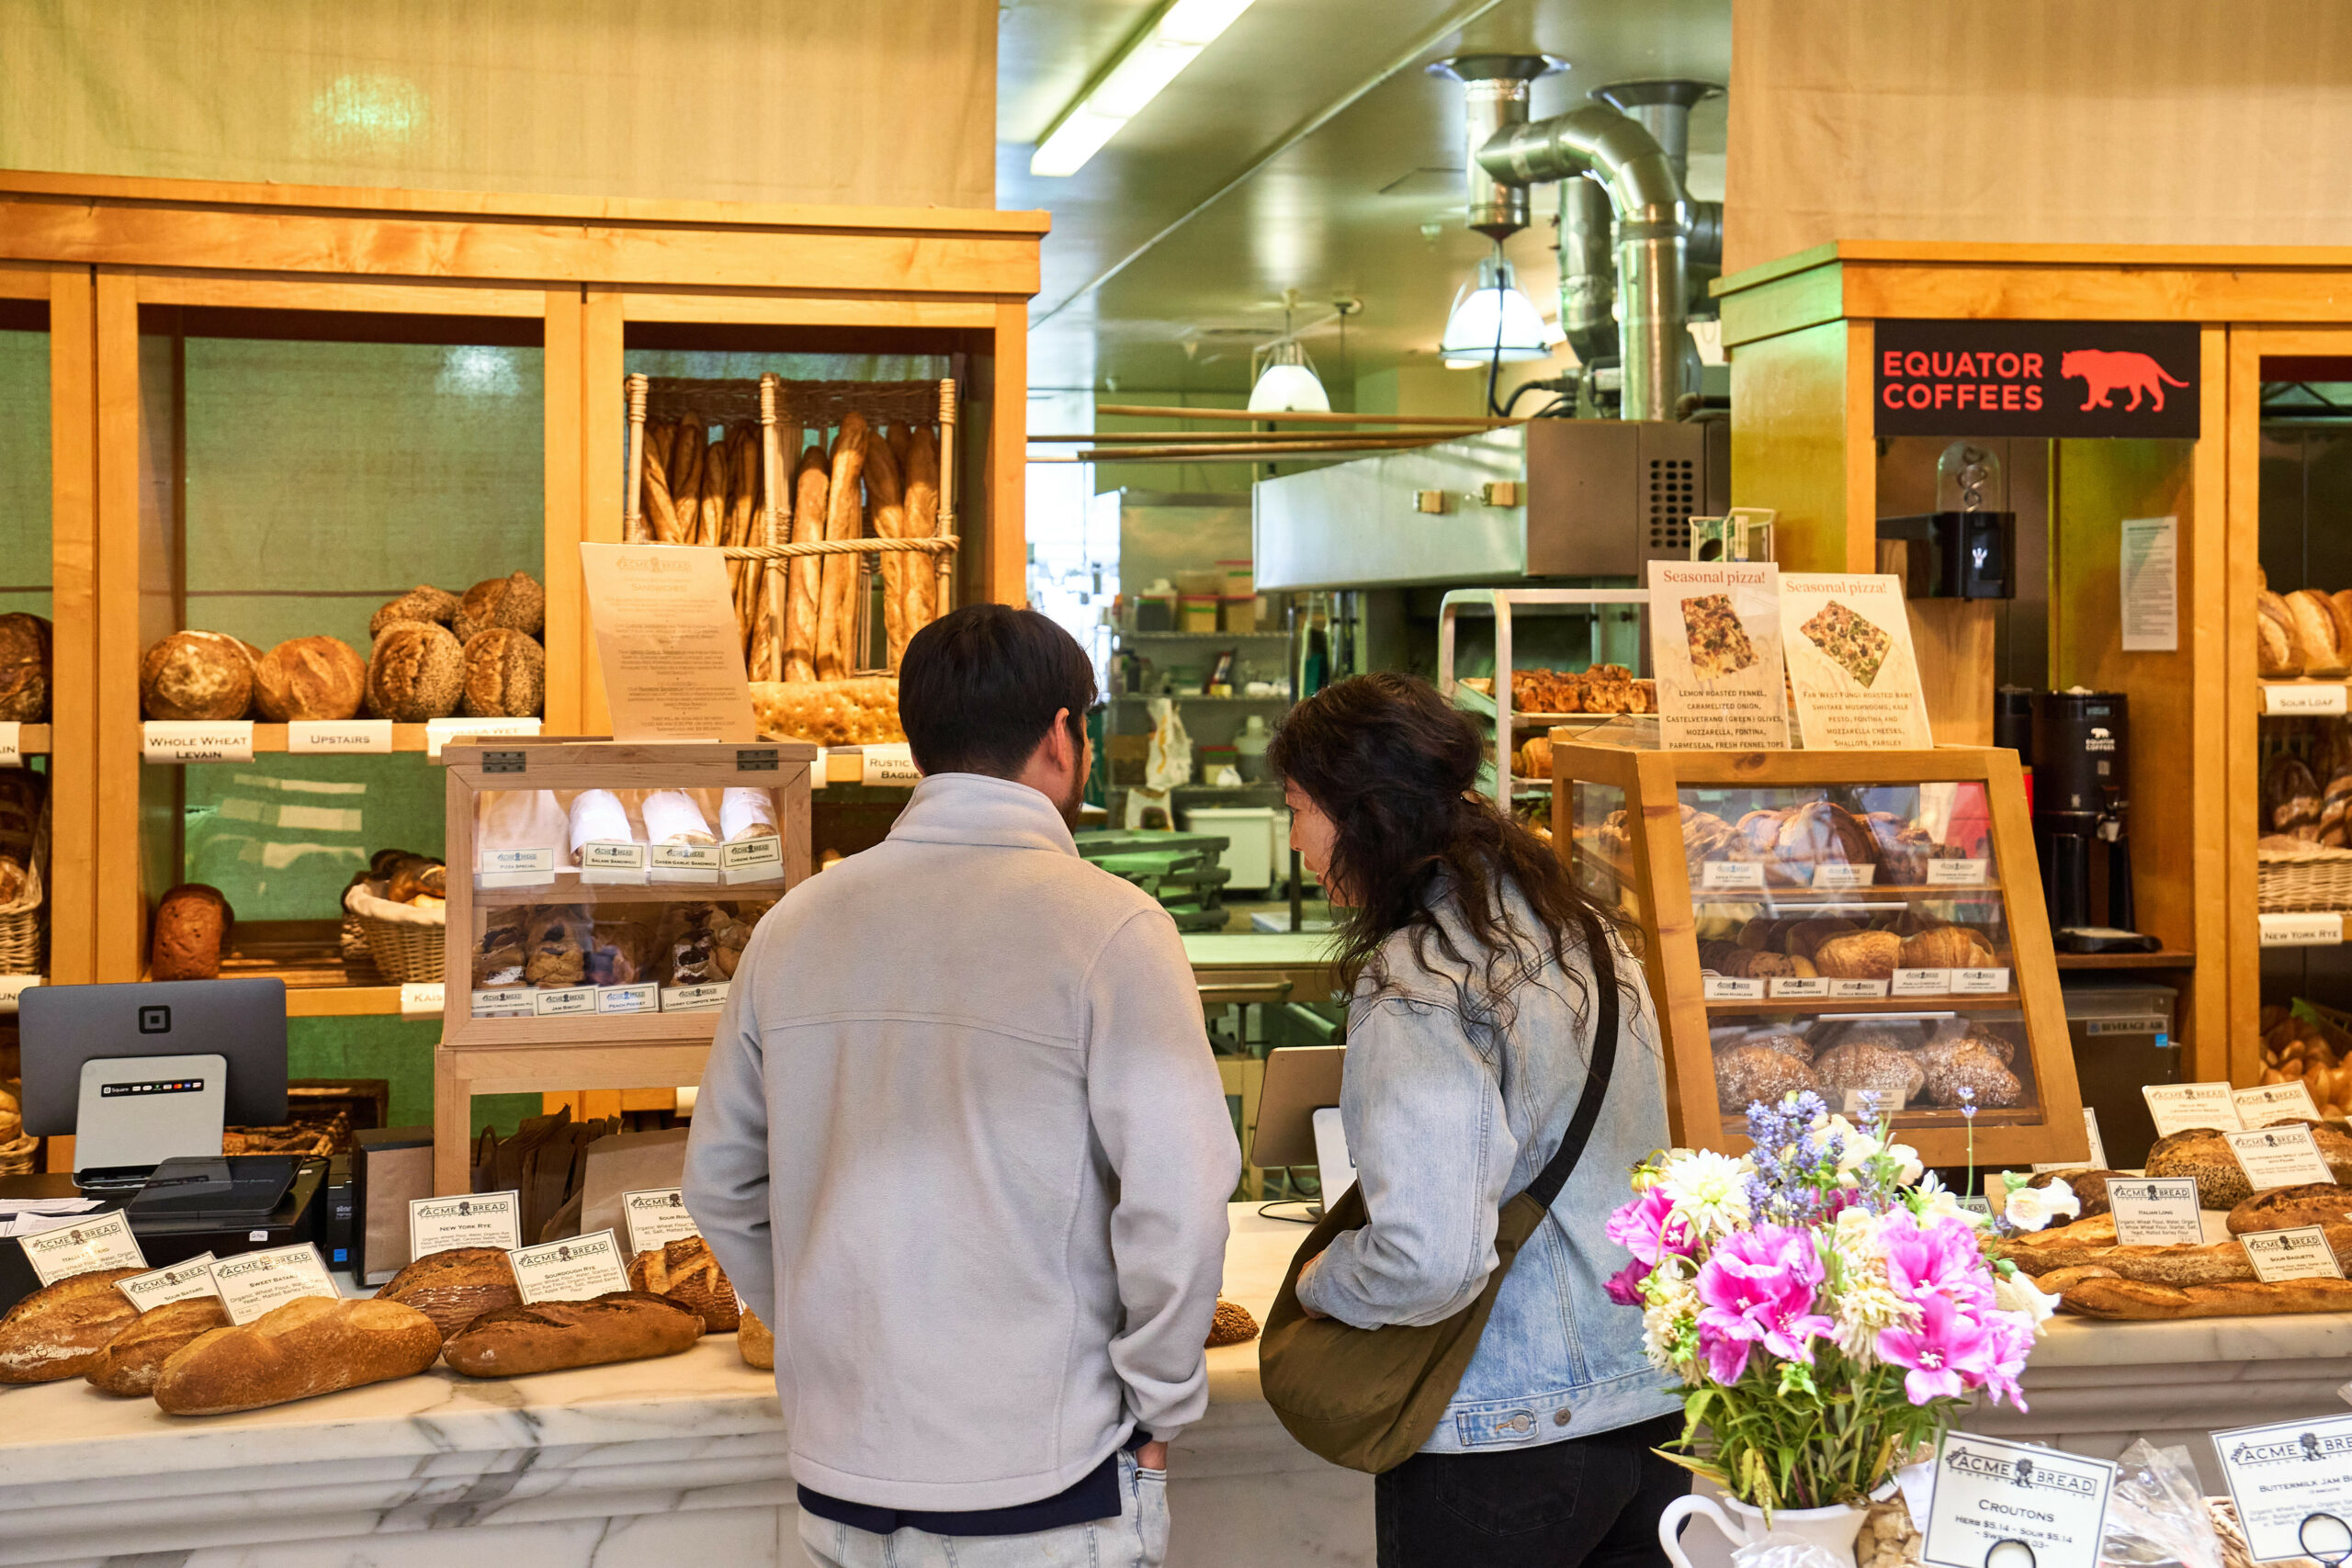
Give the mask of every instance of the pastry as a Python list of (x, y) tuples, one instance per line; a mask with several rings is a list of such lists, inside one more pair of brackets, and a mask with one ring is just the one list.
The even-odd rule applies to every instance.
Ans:
[[(2000, 1058), (1977, 1043), (1962, 1039), (1955, 1047), (1923, 1064), (1925, 1093), (1933, 1104), (1949, 1109), (1972, 1104), (1980, 1109), (2005, 1109), (2018, 1104), (2023, 1091), (2018, 1078)], [(1962, 1090), (1971, 1091), (1971, 1098), (1963, 1098)]]
[(1766, 950), (1752, 950), (1739, 945), (1726, 954), (1719, 972), (1729, 976), (1748, 978), (1814, 977), (1819, 973), (1814, 962), (1806, 958)]
[(421, 896), (440, 899), (447, 898), (447, 872), (444, 863), (420, 856), (407, 856), (393, 864), (388, 873), (386, 897), (390, 902), (410, 903)]
[(0, 1319), (0, 1383), (22, 1384), (59, 1381), (85, 1374), (112, 1338), (140, 1315), (138, 1308), (115, 1286), (120, 1280), (146, 1271), (143, 1268), (119, 1268), (82, 1272), (59, 1280), (25, 1296)]
[(373, 715), (403, 723), (421, 723), (454, 714), (463, 691), (467, 666), (462, 646), (447, 629), (428, 623), (401, 622), (390, 625), (375, 641), (367, 678), (368, 705)]
[(1814, 963), (1821, 975), (1833, 978), (1890, 980), (1898, 964), (1904, 941), (1889, 931), (1859, 931), (1830, 937), (1815, 951)]
[(519, 570), (504, 578), (490, 579), (471, 586), (457, 604), (449, 626), (460, 643), (469, 642), (481, 632), (492, 628), (512, 629), (537, 639), (544, 632), (546, 595), (537, 581)]
[(1258, 1337), (1260, 1326), (1247, 1309), (1220, 1296), (1216, 1299), (1210, 1329), (1205, 1342), (1206, 1348), (1213, 1348), (1247, 1342)]
[(545, 654), (539, 644), (526, 633), (502, 626), (481, 630), (462, 645), (464, 669), (460, 708), (467, 716), (538, 716), (544, 705)]
[(1774, 934), (1771, 942), (1791, 954), (1811, 960), (1815, 958), (1822, 944), (1834, 937), (1862, 929), (1853, 921), (1838, 918), (1815, 918), (1790, 922)]
[(712, 960), (720, 978), (731, 980), (735, 976), (744, 951), (755, 929), (755, 921), (738, 917), (712, 929)]
[(582, 985), (585, 967), (585, 945), (591, 924), (582, 911), (568, 906), (532, 909), (525, 921), (525, 982), (540, 988), (563, 988)]
[(761, 1370), (773, 1370), (775, 1363), (775, 1343), (773, 1334), (756, 1315), (747, 1308), (742, 1311), (738, 1336), (739, 1355), (746, 1364)]
[(496, 1247), (455, 1247), (425, 1255), (404, 1267), (377, 1294), (377, 1299), (410, 1306), (426, 1314), (444, 1341), (486, 1311), (521, 1304), (521, 1293), (506, 1253)]
[(52, 648), (51, 623), (40, 616), (21, 612), (0, 614), (0, 722), (41, 723), (50, 718)]
[(458, 613), (458, 602), (455, 596), (438, 588), (420, 585), (379, 608), (371, 617), (368, 627), (371, 640), (380, 636), (387, 626), (399, 622), (416, 622), (447, 626)]
[(1880, 880), (1889, 886), (1916, 886), (1925, 883), (1927, 862), (1935, 856), (1936, 847), (1928, 832), (1888, 812), (1871, 812), (1860, 819), (1871, 835), (1882, 874)]
[(1741, 1044), (1715, 1051), (1713, 1060), (1719, 1109), (1728, 1115), (1745, 1113), (1752, 1103), (1776, 1104), (1787, 1094), (1819, 1089), (1821, 1084), (1804, 1061), (1761, 1044)]
[(1896, 967), (1909, 969), (1952, 969), (1990, 967), (1996, 963), (1992, 948), (1973, 929), (1955, 924), (1930, 928), (1901, 942)]
[(674, 1354), (690, 1348), (704, 1333), (703, 1320), (696, 1313), (663, 1296), (633, 1291), (607, 1293), (589, 1300), (539, 1303), (495, 1310), (478, 1317), (443, 1347), (443, 1359), (453, 1371), (471, 1377), (508, 1377)]
[(2230, 1209), (2226, 1226), (2233, 1235), (2256, 1231), (2352, 1224), (2352, 1189), (2335, 1183), (2307, 1183), (2274, 1189), (2254, 1194)]
[(218, 1296), (207, 1295), (169, 1302), (141, 1314), (107, 1344), (85, 1374), (86, 1381), (103, 1393), (124, 1396), (151, 1394), (166, 1359), (209, 1330), (229, 1325), (230, 1319)]
[(476, 944), (472, 961), (472, 985), (477, 989), (498, 988), (522, 985), (526, 963), (522, 908), (492, 908), (484, 912), (488, 924)]
[(303, 1297), (276, 1307), (248, 1325), (212, 1329), (165, 1359), (153, 1390), (158, 1407), (169, 1415), (213, 1415), (266, 1407), (373, 1382), (414, 1375), (430, 1365), (441, 1344), (440, 1333), (425, 1314), (389, 1301)]
[(332, 637), (315, 636), (282, 641), (260, 660), (254, 669), (254, 707), (261, 718), (274, 722), (347, 719), (357, 713), (366, 694), (367, 663), (349, 646)]
[(219, 889), (201, 884), (184, 884), (168, 890), (158, 903), (154, 918), (149, 959), (150, 980), (209, 979), (218, 977), (233, 926), (233, 911)]
[(1885, 1113), (1902, 1109), (1919, 1094), (1926, 1082), (1926, 1071), (1913, 1053), (1863, 1040), (1848, 1039), (1815, 1056), (1812, 1068), (1833, 1109), (1845, 1109), (1850, 1102), (1847, 1097), (1869, 1092), (1877, 1096), (1876, 1108)]
[(639, 1253), (629, 1262), (628, 1274), (630, 1289), (665, 1297), (698, 1314), (707, 1332), (731, 1332), (737, 1330), (741, 1317), (739, 1302), (729, 1281), (701, 1235), (674, 1238), (660, 1248)]
[(146, 649), (141, 663), (140, 685), (143, 715), (149, 718), (172, 721), (233, 720), (246, 716), (252, 703), (255, 655), (240, 640), (217, 632), (190, 630), (170, 634)]
[(650, 967), (649, 957), (653, 946), (650, 931), (635, 921), (617, 919), (598, 919), (593, 925), (593, 943), (584, 957), (586, 981), (598, 986), (630, 985), (644, 979)]

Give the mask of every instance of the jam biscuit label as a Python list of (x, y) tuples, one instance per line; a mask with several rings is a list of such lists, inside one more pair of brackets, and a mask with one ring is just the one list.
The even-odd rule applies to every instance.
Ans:
[(639, 985), (633, 984), (601, 987), (596, 990), (596, 1012), (607, 1014), (647, 1013), (659, 1010), (659, 987), (651, 984)]
[(246, 1325), (287, 1302), (306, 1297), (340, 1298), (340, 1294), (315, 1247), (307, 1243), (216, 1260), (209, 1268), (214, 1286), (233, 1325)]
[(2108, 1190), (2119, 1244), (2130, 1246), (2195, 1246), (2202, 1244), (2200, 1206), (2195, 1180), (2188, 1178), (2120, 1178), (2109, 1180)]
[(286, 725), (288, 754), (388, 754), (393, 750), (393, 726), (390, 719), (349, 719), (330, 721), (290, 721)]
[(719, 880), (723, 864), (721, 846), (668, 843), (655, 843), (649, 846), (650, 866), (650, 876), (652, 883), (715, 883)]
[(1840, 890), (1868, 888), (1873, 885), (1876, 866), (1870, 864), (1823, 863), (1814, 866), (1811, 886), (1817, 890)]
[(1925, 885), (1930, 886), (1981, 886), (1986, 880), (1987, 862), (1982, 859), (1931, 859), (1926, 863)]
[(1746, 862), (1707, 861), (1701, 863), (1701, 886), (1703, 890), (1760, 890), (1766, 886), (1762, 863)]
[(711, 983), (681, 987), (662, 987), (660, 993), (662, 1011), (697, 1010), (714, 1009), (723, 1006), (728, 993), (728, 982)]
[(556, 851), (550, 847), (481, 850), (477, 856), (476, 886), (484, 888), (547, 886), (555, 882)]
[(514, 736), (537, 736), (541, 731), (541, 719), (535, 717), (451, 717), (428, 720), (426, 725), (428, 759), (439, 759), (446, 745), (453, 743), (462, 744), (470, 739)]
[(2232, 1090), (2232, 1099), (2239, 1124), (2245, 1129), (2256, 1129), (2286, 1120), (2320, 1120), (2319, 1111), (2303, 1079), (2292, 1079), (2283, 1082)]
[(2253, 1188), (2257, 1191), (2292, 1185), (2334, 1183), (2335, 1178), (2317, 1149), (2310, 1128), (2299, 1124), (2227, 1133), (2223, 1135)]
[(1946, 969), (1898, 969), (1894, 972), (1890, 994), (1896, 997), (1939, 996), (1949, 994), (1952, 989), (1952, 971)]
[(527, 987), (511, 987), (490, 989), (478, 989), (471, 992), (470, 1015), (474, 1017), (531, 1016), (534, 1010), (534, 988)]
[(1780, 976), (1768, 980), (1769, 994), (1771, 998), (1798, 999), (1828, 998), (1831, 982), (1826, 977)]
[(141, 1313), (175, 1301), (216, 1296), (209, 1268), (215, 1255), (208, 1251), (195, 1258), (118, 1282), (118, 1288)]
[(2322, 1226), (2307, 1226), (2243, 1233), (2237, 1238), (2243, 1246), (2259, 1280), (2268, 1282), (2320, 1278), (2345, 1278)]
[(520, 1245), (519, 1191), (508, 1191), (410, 1200), (409, 1219), (412, 1260), (458, 1247), (492, 1247), (510, 1251)]
[(2227, 1131), (2239, 1123), (2229, 1084), (2218, 1081), (2184, 1084), (2147, 1085), (2141, 1089), (2159, 1137), (2196, 1127)]
[(784, 875), (780, 837), (763, 836), (728, 843), (722, 846), (724, 880), (729, 885), (779, 881)]
[(681, 1188), (626, 1191), (623, 1196), (623, 1212), (632, 1253), (657, 1249), (672, 1240), (698, 1235), (698, 1225), (684, 1204)]
[(2339, 1561), (2348, 1542), (2343, 1521), (2352, 1520), (2352, 1416), (2336, 1416), (2216, 1431), (2211, 1434), (2252, 1559), (2258, 1563), (2312, 1558), (2332, 1562)]
[(584, 1015), (597, 1012), (596, 987), (576, 987), (554, 989), (537, 989), (533, 994), (533, 1014), (539, 1017)]
[(2010, 990), (2010, 970), (2007, 967), (1987, 967), (1984, 968), (1963, 968), (1951, 971), (1951, 992), (1961, 995), (2004, 995)]
[(248, 720), (219, 721), (149, 721), (142, 723), (142, 758), (149, 763), (167, 764), (251, 761), (253, 754), (253, 722)]
[(1864, 979), (1830, 979), (1828, 996), (1833, 999), (1866, 999), (1885, 998), (1889, 994), (1889, 982), (1884, 980)]
[(644, 885), (647, 881), (647, 846), (631, 841), (589, 841), (581, 846), (581, 880), (587, 885)]
[(524, 1303), (583, 1300), (629, 1288), (615, 1232), (608, 1229), (587, 1235), (512, 1250), (508, 1254)]
[(145, 1269), (148, 1264), (119, 1210), (86, 1218), (67, 1219), (55, 1227), (17, 1238), (37, 1279), (43, 1287), (71, 1275), (100, 1269), (131, 1267)]
[(1759, 1000), (1765, 998), (1765, 983), (1762, 979), (1713, 976), (1703, 976), (1704, 1000)]

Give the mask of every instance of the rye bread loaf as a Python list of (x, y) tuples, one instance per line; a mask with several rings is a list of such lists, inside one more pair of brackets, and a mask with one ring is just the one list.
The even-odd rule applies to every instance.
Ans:
[(457, 1247), (429, 1254), (406, 1265), (378, 1293), (376, 1299), (407, 1305), (426, 1314), (444, 1341), (484, 1313), (521, 1304), (522, 1297), (506, 1252), (492, 1247)]
[(486, 580), (471, 586), (461, 598), (450, 621), (450, 628), (462, 644), (488, 629), (502, 628), (518, 631), (535, 638), (542, 634), (545, 622), (545, 594), (540, 585), (526, 572), (518, 570), (506, 577)]
[(1211, 1326), (1205, 1342), (1206, 1348), (1216, 1348), (1247, 1342), (1258, 1336), (1261, 1327), (1247, 1309), (1220, 1296), (1216, 1303)]
[(260, 655), (238, 639), (214, 631), (190, 630), (171, 634), (147, 648), (141, 661), (140, 686), (143, 715), (150, 719), (171, 721), (218, 721), (243, 718), (251, 708), (255, 661)]
[(314, 636), (286, 640), (270, 650), (254, 667), (254, 705), (260, 718), (274, 722), (346, 719), (357, 714), (366, 693), (367, 662), (346, 644), (333, 637)]
[(466, 665), (462, 645), (447, 629), (429, 623), (401, 622), (390, 625), (376, 638), (368, 670), (367, 693), (369, 710), (378, 716), (403, 723), (419, 723), (453, 715), (462, 695)]
[(371, 617), (368, 629), (371, 639), (380, 636), (387, 626), (398, 622), (417, 622), (446, 626), (456, 616), (459, 603), (457, 597), (443, 590), (426, 585), (420, 585), (379, 607)]
[(57, 1381), (85, 1375), (109, 1341), (140, 1316), (139, 1310), (117, 1287), (119, 1281), (147, 1271), (138, 1267), (89, 1271), (66, 1277), (23, 1297), (0, 1321), (0, 1383), (25, 1384)]
[(2272, 1282), (2250, 1280), (2177, 1287), (2118, 1277), (2103, 1268), (2088, 1267), (2065, 1271), (2064, 1279), (2041, 1280), (2041, 1289), (2058, 1288), (2064, 1310), (2085, 1316), (2118, 1320), (2153, 1320), (2352, 1311), (2352, 1280), (2320, 1278)]
[[(2201, 1208), (2229, 1211), (2254, 1195), (2254, 1190), (2221, 1130), (2195, 1127), (2161, 1137), (2151, 1147), (2144, 1165), (2147, 1177), (2190, 1177), (2198, 1181)], [(2352, 1137), (2333, 1123), (2290, 1117), (2273, 1124), (2308, 1126), (2323, 1160), (2338, 1182), (2352, 1180)]]
[(738, 1336), (739, 1353), (746, 1364), (763, 1370), (773, 1370), (775, 1365), (775, 1343), (773, 1334), (754, 1314), (746, 1309), (742, 1313)]
[(472, 1378), (508, 1377), (675, 1354), (688, 1348), (705, 1332), (702, 1317), (688, 1308), (663, 1296), (632, 1291), (610, 1292), (589, 1300), (532, 1303), (486, 1312), (445, 1345), (442, 1359), (455, 1371)]
[(505, 627), (490, 627), (478, 632), (463, 644), (464, 672), (460, 712), (469, 716), (537, 716), (544, 706), (545, 655), (540, 644), (526, 632)]
[(149, 978), (160, 981), (217, 978), (233, 931), (234, 913), (222, 893), (209, 885), (185, 884), (169, 889), (157, 903), (149, 957)]
[(103, 1348), (85, 1375), (87, 1382), (104, 1393), (124, 1396), (146, 1395), (152, 1393), (167, 1358), (211, 1329), (228, 1326), (230, 1320), (218, 1297), (209, 1295), (170, 1302), (141, 1314)]
[(707, 1333), (737, 1331), (743, 1314), (730, 1282), (703, 1238), (697, 1235), (672, 1239), (660, 1249), (644, 1251), (632, 1257), (627, 1272), (631, 1290), (662, 1296), (688, 1308), (701, 1318)]
[(29, 613), (16, 612), (0, 615), (0, 722), (40, 723), (50, 718), (52, 640), (51, 622)]
[(2352, 1224), (2352, 1189), (2335, 1183), (2308, 1183), (2269, 1190), (2254, 1195), (2231, 1209), (2226, 1223), (2231, 1235), (2315, 1225)]
[(307, 1297), (287, 1302), (247, 1325), (215, 1328), (201, 1335), (165, 1359), (153, 1389), (156, 1404), (168, 1415), (217, 1415), (271, 1406), (357, 1386), (414, 1375), (430, 1366), (442, 1340), (426, 1314), (410, 1306), (375, 1299), (348, 1300)]

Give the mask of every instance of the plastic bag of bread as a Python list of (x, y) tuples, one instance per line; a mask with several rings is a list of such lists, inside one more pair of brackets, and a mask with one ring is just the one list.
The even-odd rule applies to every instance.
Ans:
[(585, 909), (570, 905), (531, 908), (524, 925), (525, 982), (542, 989), (578, 987), (584, 981), (586, 952), (591, 939), (592, 923)]
[(478, 855), (503, 850), (558, 850), (569, 844), (570, 818), (552, 790), (486, 789), (476, 796), (474, 839)]
[(591, 842), (630, 843), (643, 841), (628, 808), (619, 795), (610, 789), (593, 788), (581, 791), (570, 804), (567, 837), (574, 863), (585, 863), (585, 846)]
[(1775, 1104), (1789, 1093), (1820, 1089), (1823, 1085), (1804, 1060), (1760, 1043), (1741, 1043), (1715, 1049), (1713, 1062), (1720, 1111), (1734, 1115), (1744, 1113), (1751, 1103)]
[(700, 803), (688, 792), (679, 789), (658, 789), (648, 792), (639, 807), (649, 842), (657, 844), (711, 845), (718, 840)]
[(906, 739), (898, 714), (898, 682), (891, 677), (863, 677), (831, 681), (753, 682), (751, 688), (756, 722), (763, 738), (797, 739), (831, 746), (895, 742)]
[(592, 942), (585, 953), (586, 982), (599, 986), (632, 985), (648, 978), (655, 945), (651, 929), (637, 920), (622, 919), (597, 919), (593, 923)]
[(729, 787), (725, 790), (720, 807), (720, 837), (730, 843), (755, 838), (776, 836), (780, 833), (774, 794), (765, 788)]

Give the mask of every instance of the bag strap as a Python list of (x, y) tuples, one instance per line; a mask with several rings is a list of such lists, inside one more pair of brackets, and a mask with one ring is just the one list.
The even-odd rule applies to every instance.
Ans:
[(1587, 945), (1600, 1000), (1587, 1081), (1557, 1151), (1524, 1191), (1545, 1209), (1550, 1207), (1580, 1158), (1597, 1122), (1611, 1082), (1618, 1048), (1620, 1012), (1616, 976), (1610, 933), (1604, 922), (1596, 919)]

